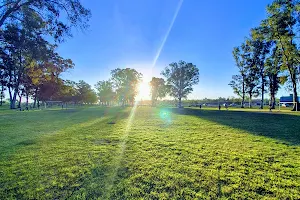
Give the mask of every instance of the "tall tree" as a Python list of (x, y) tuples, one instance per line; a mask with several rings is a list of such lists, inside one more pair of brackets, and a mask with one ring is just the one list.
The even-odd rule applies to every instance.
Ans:
[(39, 84), (39, 90), (37, 95), (38, 95), (37, 99), (37, 103), (39, 106), (39, 102), (42, 101), (54, 101), (58, 100), (58, 98), (61, 88), (63, 84), (63, 80), (60, 78), (52, 75), (50, 79), (47, 79), (42, 82), (40, 86)]
[(41, 38), (38, 32), (32, 31), (34, 29), (26, 29), (28, 24), (24, 24), (21, 28), (17, 25), (11, 25), (6, 28), (3, 32), (3, 36), (4, 40), (1, 46), (6, 55), (4, 57), (8, 56), (10, 58), (2, 58), (3, 65), (5, 65), (4, 75), (8, 83), (7, 85), (11, 101), (11, 108), (15, 108), (15, 104), (17, 95), (22, 85), (22, 80), (25, 70), (26, 66), (34, 59), (38, 59), (42, 48), (47, 48), (47, 42)]
[(266, 8), (268, 13), (267, 19), (263, 21), (261, 25), (264, 30), (264, 35), (266, 39), (275, 41), (277, 48), (281, 51), (282, 57), (282, 62), (281, 71), (288, 71), (290, 81), (292, 85), (293, 96), (293, 100), (294, 104), (293, 109), (294, 111), (299, 106), (297, 90), (297, 82), (299, 71), (298, 67), (300, 63), (299, 54), (299, 49), (298, 45), (297, 38), (299, 38), (299, 33), (297, 27), (299, 23), (299, 2), (296, 0), (276, 0)]
[(116, 90), (116, 96), (117, 94), (119, 101), (122, 103), (123, 107), (126, 103), (128, 104), (129, 103), (133, 105), (135, 98), (138, 93), (138, 85), (140, 82), (142, 78), (142, 74), (138, 72), (134, 69), (129, 68), (123, 69), (118, 68), (116, 69), (111, 71), (112, 81)]
[(91, 85), (90, 85), (84, 81), (82, 80), (81, 80), (76, 84), (79, 98), (78, 97), (79, 101), (79, 102), (84, 103), (89, 103), (89, 97), (92, 90)]
[(86, 102), (88, 104), (93, 104), (98, 102), (98, 100), (96, 92), (94, 90), (90, 90), (87, 97)]
[(265, 65), (267, 56), (269, 53), (271, 45), (271, 42), (258, 38), (254, 37), (256, 36), (257, 29), (254, 29), (252, 34), (252, 38), (247, 41), (250, 47), (250, 50), (252, 62), (252, 67), (256, 68), (260, 81), (260, 86), (259, 86), (261, 97), (261, 101), (260, 108), (263, 109), (264, 103), (264, 95), (266, 91), (267, 82), (266, 73), (266, 67)]
[(163, 78), (159, 78), (153, 77), (149, 84), (150, 84), (151, 90), (151, 94), (152, 106), (155, 106), (158, 99), (159, 98), (164, 98), (166, 95), (168, 90), (168, 86), (166, 84), (164, 79)]
[(182, 106), (182, 98), (186, 98), (188, 94), (190, 94), (193, 90), (193, 85), (196, 85), (199, 81), (199, 70), (196, 66), (191, 63), (187, 63), (184, 61), (179, 61), (178, 63), (174, 62), (175, 63), (172, 63), (161, 72), (162, 75), (166, 77), (167, 81), (167, 84), (170, 85), (170, 95), (177, 99), (178, 99), (178, 107), (181, 108)]
[(267, 53), (267, 45), (265, 46), (261, 42), (248, 39), (240, 46), (234, 48), (233, 53), (234, 58), (240, 74), (233, 76), (233, 80), (229, 84), (233, 89), (235, 94), (236, 94), (242, 98), (241, 106), (243, 109), (246, 94), (248, 94), (249, 100), (249, 107), (252, 107), (251, 102), (253, 97), (257, 97), (259, 93), (259, 79), (261, 74), (262, 80), (261, 87), (263, 92), (265, 91), (264, 87), (266, 83), (265, 78), (264, 71), (264, 67), (265, 57)]
[(115, 94), (113, 90), (113, 83), (110, 81), (100, 81), (95, 84), (95, 88), (97, 92), (97, 94), (99, 98), (100, 102), (106, 105), (111, 105), (109, 104), (113, 101)]
[(259, 82), (259, 72), (258, 74), (256, 67), (255, 69), (252, 65), (248, 65), (246, 69), (247, 69), (245, 73), (245, 91), (248, 95), (249, 101), (249, 108), (253, 107), (252, 106), (252, 101), (253, 97), (258, 97), (260, 93)]
[(66, 103), (68, 102), (72, 102), (77, 104), (78, 102), (79, 97), (77, 88), (76, 87), (76, 82), (68, 80), (64, 80), (60, 91), (59, 92), (59, 100), (60, 100)]
[(275, 109), (275, 105), (276, 101), (275, 97), (279, 89), (281, 84), (283, 84), (285, 79), (282, 79), (280, 75), (280, 69), (282, 65), (282, 57), (281, 50), (280, 52), (276, 46), (272, 49), (271, 54), (267, 59), (266, 62), (266, 72), (268, 79), (268, 84), (270, 95), (270, 105), (271, 109)]
[(246, 87), (245, 84), (245, 74), (244, 76), (242, 75), (234, 75), (233, 74), (232, 79), (229, 84), (232, 87), (234, 94), (238, 95), (241, 99), (241, 108), (244, 108), (245, 100)]
[(233, 88), (235, 94), (236, 94), (242, 98), (241, 107), (242, 108), (244, 108), (245, 101), (246, 87), (245, 81), (246, 73), (246, 69), (248, 64), (249, 54), (249, 47), (247, 44), (243, 43), (241, 46), (237, 47), (235, 47), (232, 53), (237, 66), (239, 71), (239, 75), (237, 75), (233, 76), (233, 80), (228, 84)]
[(32, 68), (28, 68), (27, 75), (32, 83), (33, 91), (34, 102), (37, 102), (39, 105), (39, 101), (56, 100), (60, 100), (57, 99), (64, 84), (64, 80), (60, 78), (62, 72), (63, 72), (74, 67), (74, 63), (69, 59), (65, 59), (58, 55), (57, 53), (50, 51), (48, 56), (46, 60), (42, 62), (33, 64)]

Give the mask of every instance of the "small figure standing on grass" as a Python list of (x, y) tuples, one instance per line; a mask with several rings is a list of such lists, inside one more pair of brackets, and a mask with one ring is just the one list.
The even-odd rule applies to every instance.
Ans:
[(225, 105), (226, 110), (228, 110), (228, 104), (226, 102)]
[(220, 110), (221, 110), (221, 106), (220, 103), (218, 107), (219, 109)]
[(199, 106), (199, 107), (201, 111), (202, 106), (201, 103)]
[(272, 105), (270, 103), (269, 107), (269, 111), (272, 112)]

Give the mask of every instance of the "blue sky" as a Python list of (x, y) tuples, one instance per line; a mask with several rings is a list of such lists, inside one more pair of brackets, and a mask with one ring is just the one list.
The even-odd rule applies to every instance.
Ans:
[[(76, 64), (75, 68), (66, 73), (63, 77), (77, 81), (81, 79), (93, 85), (98, 81), (109, 79), (111, 69), (129, 67), (134, 68), (144, 74), (145, 81), (149, 81), (152, 76), (160, 77), (161, 70), (171, 62), (182, 60), (195, 64), (200, 69), (200, 83), (194, 87), (194, 91), (188, 98), (212, 98), (233, 96), (232, 90), (228, 85), (232, 75), (238, 73), (232, 55), (233, 47), (241, 44), (251, 28), (259, 25), (260, 21), (266, 17), (266, 6), (272, 0), (217, 0), (213, 1), (191, 0), (183, 0), (180, 8), (172, 27), (167, 35), (171, 23), (181, 2), (180, 0), (111, 0), (107, 1), (91, 0), (82, 0), (83, 4), (92, 11), (92, 17), (90, 21), (90, 28), (84, 31), (74, 30), (74, 37), (61, 44), (58, 50), (65, 58), (71, 58)], [(166, 39), (163, 46), (164, 37)]]

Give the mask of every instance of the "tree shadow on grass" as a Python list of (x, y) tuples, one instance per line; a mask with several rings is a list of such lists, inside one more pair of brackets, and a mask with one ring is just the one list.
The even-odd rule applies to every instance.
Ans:
[(129, 113), (126, 109), (114, 107), (115, 108), (103, 108), (99, 107), (94, 109), (86, 109), (82, 108), (78, 109), (50, 110), (45, 110), (37, 112), (23, 112), (5, 115), (5, 120), (0, 120), (0, 124), (3, 128), (0, 132), (0, 152), (2, 152), (2, 155), (0, 155), (0, 159), (4, 156), (8, 156), (16, 151), (20, 147), (28, 146), (36, 144), (40, 137), (42, 137), (45, 135), (51, 135), (58, 132), (71, 127), (75, 125), (83, 124), (93, 120), (105, 117), (105, 118), (109, 119), (108, 123), (113, 123), (117, 120), (128, 117)]
[[(71, 124), (67, 127), (60, 127), (61, 134), (51, 135), (46, 135), (45, 138), (36, 138), (22, 141), (15, 145), (20, 149), (9, 156), (9, 159), (0, 160), (0, 168), (3, 167), (0, 171), (0, 199), (6, 195), (18, 199), (27, 199), (30, 195), (34, 194), (37, 199), (45, 196), (45, 189), (47, 192), (47, 196), (52, 199), (64, 199), (73, 195), (81, 199), (85, 199), (90, 196), (94, 197), (103, 195), (103, 191), (98, 189), (105, 185), (104, 181), (111, 169), (113, 162), (114, 155), (118, 153), (117, 146), (120, 142), (118, 135), (112, 136), (119, 123), (122, 120), (128, 118), (130, 113), (128, 110), (120, 108), (110, 108), (112, 109), (93, 110), (86, 113), (82, 112), (77, 113), (82, 117), (81, 123), (75, 123)], [(22, 185), (17, 185), (20, 176), (22, 179)], [(34, 188), (44, 188), (37, 193)], [(57, 182), (53, 186), (53, 181)], [(61, 114), (58, 120), (61, 120)], [(63, 112), (59, 110), (57, 113)], [(96, 181), (100, 181), (99, 185)], [(11, 174), (12, 170), (15, 173)], [(72, 116), (74, 118), (79, 116)], [(82, 194), (86, 196), (79, 196)]]
[(282, 114), (273, 112), (267, 113), (246, 111), (214, 110), (201, 110), (186, 108), (182, 109), (172, 108), (171, 112), (182, 115), (188, 115), (195, 116), (214, 122), (235, 128), (247, 131), (255, 135), (263, 136), (283, 141), (286, 145), (300, 145), (300, 117), (295, 115), (287, 114)]

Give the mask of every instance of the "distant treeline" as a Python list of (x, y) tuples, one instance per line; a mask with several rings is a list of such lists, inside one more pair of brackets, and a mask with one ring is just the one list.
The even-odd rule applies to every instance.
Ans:
[[(223, 98), (219, 97), (221, 98), (211, 99), (206, 98), (202, 99), (199, 99), (183, 100), (182, 103), (183, 106), (193, 106), (208, 105), (212, 105), (216, 106), (220, 104), (222, 105), (226, 103), (226, 104), (234, 106), (240, 106), (242, 102), (242, 99), (240, 98), (233, 98), (235, 97), (227, 98)], [(178, 102), (177, 100), (159, 100), (161, 101), (157, 101), (157, 105), (160, 106), (175, 106), (179, 103)], [(252, 99), (252, 103), (251, 101), (252, 106), (260, 106), (261, 102), (261, 99)], [(150, 100), (144, 100), (140, 102), (140, 105), (152, 105), (152, 101)], [(264, 98), (264, 105), (269, 105), (270, 103), (270, 99), (266, 98), (265, 100)], [(244, 103), (245, 105), (249, 105), (249, 99), (245, 99)], [(279, 103), (279, 99), (276, 99), (276, 103)]]

